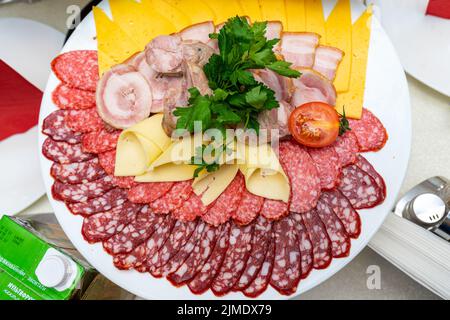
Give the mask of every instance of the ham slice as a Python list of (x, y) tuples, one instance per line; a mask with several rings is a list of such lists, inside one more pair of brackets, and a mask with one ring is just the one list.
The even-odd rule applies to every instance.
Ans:
[(148, 117), (151, 111), (153, 98), (151, 89), (149, 83), (141, 73), (135, 67), (128, 65), (122, 64), (113, 67), (103, 75), (98, 84), (96, 94), (96, 101), (98, 113), (103, 120), (114, 128), (124, 129), (129, 127)]
[(290, 101), (292, 94), (294, 90), (292, 79), (287, 77), (282, 76), (269, 69), (258, 69), (252, 71), (256, 80), (263, 83), (274, 91), (277, 101)]
[(208, 21), (206, 22), (200, 23), (189, 26), (184, 29), (179, 33), (183, 41), (188, 41), (186, 40), (194, 41), (198, 41), (206, 44), (210, 40), (209, 35), (210, 34), (215, 32), (215, 26), (212, 21)]
[(316, 34), (317, 33), (303, 32), (294, 33), (288, 32), (289, 33), (284, 32), (281, 38), (281, 53), (286, 61), (291, 62), (295, 67), (299, 67), (312, 68), (314, 64), (314, 61), (316, 49), (319, 43), (320, 35)]
[(156, 72), (166, 74), (179, 74), (181, 71), (181, 64), (183, 60), (183, 53), (181, 49), (181, 44), (182, 40), (180, 36), (176, 35), (167, 36), (163, 35), (154, 38), (146, 47), (145, 52), (147, 61), (149, 64)]
[(344, 56), (344, 52), (338, 48), (326, 46), (318, 46), (316, 50), (315, 58), (314, 62), (313, 69), (317, 71), (323, 75), (332, 82), (335, 78), (337, 69)]
[(309, 102), (324, 102), (334, 106), (336, 102), (336, 91), (333, 85), (330, 81), (320, 74), (313, 70), (309, 69), (297, 69), (303, 74), (298, 78), (293, 80), (294, 85), (295, 89), (294, 93), (292, 97), (291, 104), (296, 107)]

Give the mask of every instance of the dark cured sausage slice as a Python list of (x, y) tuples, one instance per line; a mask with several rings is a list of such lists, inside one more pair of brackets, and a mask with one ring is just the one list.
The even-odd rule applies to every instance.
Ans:
[(251, 244), (254, 229), (253, 224), (245, 226), (241, 226), (234, 224), (232, 224), (230, 233), (229, 246), (221, 268), (214, 280), (211, 286), (213, 293), (218, 296), (222, 296), (230, 291), (239, 279), (243, 272), (252, 249)]
[(86, 241), (90, 243), (93, 243), (106, 240), (123, 230), (135, 217), (137, 213), (141, 210), (142, 206), (127, 202), (124, 204), (108, 211), (95, 214), (83, 219), (82, 233)]
[(278, 200), (268, 199), (266, 198), (261, 209), (260, 214), (264, 217), (269, 220), (277, 220), (287, 215), (289, 211), (288, 210), (288, 204), (282, 201)]
[(321, 200), (327, 203), (333, 210), (342, 223), (348, 235), (352, 238), (358, 238), (361, 231), (361, 221), (359, 215), (348, 200), (339, 190), (335, 189), (322, 193)]
[(301, 255), (301, 269), (302, 273), (301, 278), (304, 279), (308, 276), (311, 271), (313, 267), (313, 246), (308, 234), (307, 230), (303, 222), (300, 214), (295, 213), (291, 213), (291, 218), (294, 220), (297, 233), (298, 242)]
[(190, 282), (188, 286), (191, 291), (196, 294), (201, 294), (207, 291), (215, 277), (222, 265), (229, 245), (230, 229), (230, 222), (223, 225), (221, 233), (212, 253), (209, 259), (203, 266), (199, 273)]
[(173, 185), (173, 182), (152, 182), (150, 183), (141, 183), (131, 188), (128, 192), (128, 198), (131, 202), (138, 203), (150, 203), (156, 200), (161, 197), (168, 192)]
[(386, 130), (383, 125), (377, 117), (367, 109), (363, 108), (361, 119), (357, 120), (353, 119), (349, 119), (349, 125), (353, 132), (356, 136), (358, 143), (359, 147), (359, 151), (363, 152), (370, 151), (377, 151), (383, 148), (388, 138)]
[(362, 170), (369, 174), (376, 182), (382, 191), (383, 200), (386, 196), (386, 186), (383, 178), (382, 177), (367, 160), (363, 156), (359, 155), (358, 154), (355, 164), (357, 166)]
[(271, 233), (272, 227), (272, 223), (260, 215), (255, 222), (255, 224), (252, 241), (252, 249), (248, 260), (245, 268), (239, 280), (232, 289), (235, 290), (243, 290), (248, 287), (253, 280), (254, 280), (263, 264), (270, 242), (272, 238)]
[(301, 277), (301, 257), (296, 230), (294, 225), (295, 221), (288, 216), (278, 221), (274, 222), (273, 229), (273, 233), (275, 244), (275, 254), (274, 263), (270, 283), (272, 287), (282, 294), (289, 295), (295, 292)]
[(63, 141), (72, 144), (77, 144), (81, 142), (81, 134), (73, 131), (67, 126), (66, 121), (67, 112), (63, 110), (58, 110), (53, 112), (44, 119), (43, 123), (42, 132), (50, 137), (56, 141)]
[(99, 118), (97, 111), (93, 108), (83, 110), (72, 110), (67, 113), (66, 119), (66, 123), (68, 127), (72, 130), (76, 132), (85, 133), (102, 130), (104, 128), (104, 124), (100, 117)]
[(158, 277), (162, 277), (162, 267), (175, 255), (176, 255), (179, 250), (184, 247), (191, 237), (196, 228), (198, 220), (193, 221), (189, 222), (185, 222), (177, 220), (173, 229), (168, 239), (160, 250), (151, 258), (149, 267), (149, 271), (153, 276)]
[(53, 178), (63, 183), (70, 184), (77, 184), (90, 182), (101, 178), (105, 176), (106, 172), (102, 169), (97, 158), (95, 158), (85, 162), (65, 164), (53, 163), (50, 173)]
[(69, 87), (61, 82), (52, 94), (52, 101), (56, 104), (58, 108), (68, 110), (79, 110), (91, 108), (95, 106), (95, 93), (91, 91), (87, 91)]
[(324, 201), (320, 199), (317, 206), (316, 210), (327, 231), (329, 237), (331, 241), (331, 250), (333, 258), (344, 257), (349, 255), (351, 246), (350, 239), (341, 221), (336, 215), (331, 207)]
[(356, 156), (359, 150), (359, 148), (356, 137), (351, 131), (347, 131), (344, 135), (338, 136), (335, 142), (332, 146), (335, 150), (339, 157), (341, 167), (344, 167), (350, 164), (353, 164), (356, 160)]
[(110, 210), (115, 207), (119, 206), (123, 204), (127, 201), (127, 195), (125, 191), (119, 188), (115, 188), (98, 197), (90, 199), (85, 202), (75, 203), (71, 203), (67, 204), (68, 208), (72, 213), (77, 215), (88, 216), (96, 213)]
[(308, 232), (310, 240), (312, 241), (313, 249), (313, 267), (316, 269), (324, 269), (330, 264), (332, 259), (331, 248), (331, 241), (328, 236), (326, 229), (319, 217), (315, 209), (314, 210), (301, 214), (304, 224)]
[(98, 79), (99, 79), (98, 74), (99, 74), (98, 67), (98, 60), (97, 51), (91, 50), (78, 50), (76, 51), (71, 51), (60, 55), (53, 60), (51, 64), (52, 69), (58, 79), (60, 80), (70, 87), (91, 91), (95, 91)]
[(90, 132), (85, 134), (82, 139), (82, 145), (83, 151), (96, 154), (106, 152), (112, 150), (116, 148), (118, 139), (121, 131), (117, 130), (111, 131), (105, 129), (101, 129), (103, 130)]
[(274, 239), (271, 239), (270, 245), (265, 258), (262, 266), (258, 274), (251, 284), (246, 288), (243, 292), (245, 296), (253, 298), (257, 297), (265, 291), (270, 282), (274, 263), (275, 249), (275, 243)]
[(72, 203), (75, 202), (85, 202), (90, 199), (99, 197), (107, 192), (113, 188), (110, 178), (107, 176), (94, 181), (81, 184), (65, 184), (58, 181), (55, 181), (52, 187), (52, 194), (55, 199), (64, 201)]
[(64, 164), (76, 162), (81, 162), (89, 160), (95, 157), (95, 154), (86, 153), (81, 149), (81, 144), (77, 144), (73, 145), (65, 142), (59, 142), (55, 141), (48, 137), (44, 142), (42, 147), (42, 151), (45, 157), (54, 162)]
[(206, 262), (214, 249), (215, 243), (217, 239), (220, 234), (222, 227), (215, 228), (208, 225), (207, 230), (203, 231), (203, 235), (200, 241), (198, 241), (194, 249), (189, 256), (178, 269), (174, 272), (168, 275), (167, 278), (171, 283), (177, 286), (180, 286), (188, 282), (201, 270), (203, 266)]
[(338, 182), (341, 171), (341, 163), (339, 159), (339, 156), (335, 150), (332, 146), (321, 148), (309, 148), (308, 152), (315, 164), (320, 180), (320, 185), (322, 189), (331, 189), (335, 187)]
[(236, 211), (232, 215), (232, 217), (237, 224), (245, 225), (251, 223), (258, 215), (262, 207), (264, 202), (264, 198), (253, 194), (249, 192), (246, 188), (244, 188), (240, 202)]
[(379, 204), (383, 201), (383, 192), (371, 175), (362, 170), (357, 165), (350, 165), (342, 169), (343, 176), (338, 188), (344, 196), (348, 198), (355, 209), (371, 208)]
[(176, 182), (168, 192), (164, 195), (158, 199), (150, 203), (150, 207), (155, 214), (166, 214), (180, 207), (189, 197), (192, 191), (192, 180), (187, 180), (189, 181)]

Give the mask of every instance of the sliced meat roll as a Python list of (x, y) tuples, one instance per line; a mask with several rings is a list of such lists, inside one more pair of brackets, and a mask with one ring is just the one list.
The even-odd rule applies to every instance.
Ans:
[(293, 80), (294, 85), (295, 89), (294, 93), (292, 97), (291, 104), (296, 107), (309, 102), (323, 102), (334, 106), (336, 102), (336, 91), (332, 83), (322, 75), (311, 69), (297, 69), (303, 74), (298, 78)]

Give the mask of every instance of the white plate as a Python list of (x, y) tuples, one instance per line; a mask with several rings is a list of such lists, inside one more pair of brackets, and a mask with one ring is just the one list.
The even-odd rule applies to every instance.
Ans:
[[(385, 126), (390, 137), (386, 145), (382, 151), (365, 155), (385, 179), (388, 190), (387, 197), (383, 204), (370, 210), (360, 210), (362, 222), (362, 229), (361, 236), (356, 240), (352, 241), (352, 247), (349, 257), (334, 260), (328, 268), (320, 271), (314, 270), (307, 279), (302, 280), (298, 288), (297, 294), (304, 292), (330, 277), (352, 260), (366, 245), (381, 225), (392, 207), (404, 177), (410, 153), (411, 131), (410, 106), (408, 90), (404, 73), (392, 45), (378, 22), (374, 18), (373, 23), (367, 77), (367, 88), (365, 98), (365, 106), (372, 110), (381, 120)], [(149, 299), (206, 299), (217, 298), (209, 291), (202, 295), (193, 295), (186, 286), (179, 288), (174, 287), (166, 279), (156, 279), (147, 274), (142, 274), (135, 271), (119, 271), (113, 266), (112, 257), (105, 252), (100, 244), (90, 245), (83, 238), (81, 234), (82, 218), (71, 214), (62, 203), (49, 198), (58, 219), (64, 230), (75, 246), (93, 266), (112, 281), (120, 286), (141, 297)], [(82, 23), (74, 33), (64, 48), (64, 52), (76, 49), (96, 49), (96, 43), (92, 40), (95, 35), (95, 29), (92, 13)], [(50, 77), (44, 96), (41, 110), (40, 123), (50, 113), (56, 109), (51, 100), (51, 91), (59, 84), (55, 76)], [(41, 164), (46, 187), (49, 195), (53, 181), (49, 173), (51, 162), (41, 155)], [(287, 299), (269, 287), (259, 298), (264, 299)], [(246, 298), (240, 293), (232, 293), (223, 297), (229, 299), (239, 299)], [(39, 142), (41, 146), (46, 136), (40, 134)]]

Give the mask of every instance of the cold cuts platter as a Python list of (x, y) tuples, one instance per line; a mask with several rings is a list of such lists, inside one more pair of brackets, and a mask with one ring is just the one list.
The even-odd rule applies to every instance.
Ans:
[[(321, 6), (312, 1), (284, 1), (278, 18), (273, 16), (273, 1), (232, 1), (221, 10), (222, 1), (152, 1), (112, 0), (104, 2), (83, 20), (54, 62), (41, 107), (39, 144), (42, 149), (41, 164), (49, 199), (64, 230), (77, 248), (93, 266), (114, 282), (141, 297), (151, 299), (206, 299), (222, 297), (233, 299), (251, 298), (276, 299), (295, 296), (321, 283), (342, 268), (366, 246), (392, 207), (405, 173), (409, 155), (411, 131), (409, 98), (404, 74), (391, 43), (375, 18), (355, 1), (339, 0), (335, 7), (327, 1)], [(208, 162), (204, 152), (217, 141), (202, 142), (193, 154), (172, 160), (173, 150), (192, 145), (169, 138), (176, 129), (186, 129), (189, 137), (197, 137), (192, 120), (198, 120), (208, 128), (222, 132), (242, 127), (253, 129), (256, 136), (268, 140), (255, 146), (238, 135), (221, 147), (228, 161)], [(262, 151), (264, 160), (250, 161), (251, 155)], [(193, 6), (195, 13), (185, 14), (181, 8), (186, 5)], [(149, 26), (148, 14), (160, 22)], [(274, 137), (280, 138), (277, 146), (270, 145)]]

